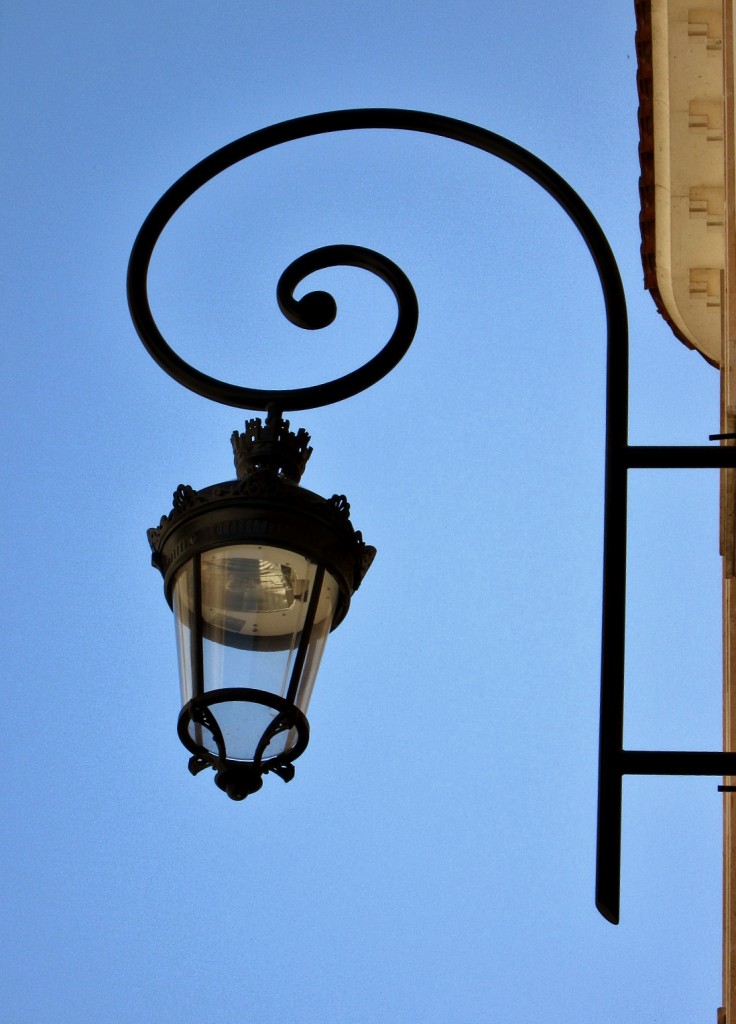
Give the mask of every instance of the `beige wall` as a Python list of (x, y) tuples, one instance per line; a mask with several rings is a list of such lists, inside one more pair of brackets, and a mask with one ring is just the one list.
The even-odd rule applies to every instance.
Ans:
[(686, 0), (651, 0), (651, 93), (653, 136), (656, 286), (668, 319), (682, 340), (703, 353), (715, 365), (721, 364), (722, 277), (724, 268), (724, 124), (723, 101), (723, 16), (721, 0), (690, 3)]

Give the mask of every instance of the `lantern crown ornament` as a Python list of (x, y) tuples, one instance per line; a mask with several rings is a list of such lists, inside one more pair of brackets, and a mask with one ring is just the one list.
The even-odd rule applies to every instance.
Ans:
[(289, 430), (290, 423), (272, 413), (263, 424), (260, 418), (246, 420), (244, 433), (234, 431), (231, 437), (237, 475), (240, 480), (261, 468), (273, 469), (279, 476), (299, 483), (313, 449), (309, 447), (310, 435), (301, 427), (296, 434)]

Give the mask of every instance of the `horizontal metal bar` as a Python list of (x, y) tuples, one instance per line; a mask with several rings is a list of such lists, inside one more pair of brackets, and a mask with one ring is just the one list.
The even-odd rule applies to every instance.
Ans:
[(736, 752), (700, 752), (623, 750), (621, 754), (621, 774), (658, 775), (687, 775), (736, 776)]
[(700, 446), (627, 446), (621, 453), (628, 468), (711, 468), (736, 467), (736, 446), (720, 446), (716, 447)]

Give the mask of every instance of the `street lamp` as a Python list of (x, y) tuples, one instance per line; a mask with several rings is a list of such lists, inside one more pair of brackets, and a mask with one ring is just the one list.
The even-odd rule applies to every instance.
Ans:
[(239, 479), (197, 492), (180, 486), (172, 510), (148, 536), (176, 619), (183, 703), (178, 734), (191, 753), (190, 770), (214, 766), (217, 784), (237, 800), (258, 789), (269, 770), (288, 780), (309, 736), (305, 713), (327, 633), (340, 622), (375, 553), (351, 527), (345, 497), (321, 498), (297, 486), (308, 452), (305, 432), (291, 433), (281, 414), (342, 401), (372, 385), (396, 365), (411, 344), (417, 326), (417, 304), (411, 284), (397, 266), (377, 252), (352, 245), (328, 246), (303, 255), (284, 271), (276, 289), (280, 310), (295, 324), (314, 331), (333, 322), (337, 305), (327, 292), (311, 292), (296, 301), (293, 290), (310, 273), (329, 266), (350, 265), (371, 271), (390, 285), (398, 304), (397, 324), (388, 344), (362, 367), (333, 381), (307, 388), (267, 391), (238, 386), (207, 376), (181, 359), (161, 336), (147, 301), (147, 275), (153, 249), (171, 217), (202, 185), (241, 160), (289, 141), (347, 130), (396, 129), (439, 136), (477, 148), (516, 167), (546, 190), (568, 214), (582, 236), (596, 266), (604, 298), (607, 327), (605, 497), (596, 905), (609, 922), (619, 921), (622, 782), (624, 774), (736, 775), (735, 753), (625, 750), (623, 744), (628, 472), (640, 468), (719, 468), (736, 466), (736, 451), (731, 434), (719, 448), (628, 445), (628, 342), (626, 304), (619, 272), (609, 245), (594, 216), (568, 183), (537, 157), (508, 140), (475, 125), (435, 114), (394, 109), (364, 109), (323, 113), (280, 123), (240, 138), (202, 160), (171, 186), (148, 215), (134, 244), (128, 270), (128, 300), (135, 328), (150, 354), (175, 380), (204, 397), (238, 408), (268, 412), (267, 421), (249, 420), (244, 435), (233, 435)]

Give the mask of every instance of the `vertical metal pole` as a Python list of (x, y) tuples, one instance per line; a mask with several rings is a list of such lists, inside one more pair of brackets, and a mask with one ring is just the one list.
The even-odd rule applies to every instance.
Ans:
[(627, 470), (621, 459), (613, 459), (606, 479), (601, 680), (598, 798), (596, 900), (597, 909), (612, 924), (619, 923), (622, 816), (622, 752), (623, 748), (626, 570)]
[(602, 633), (597, 844), (596, 904), (601, 914), (612, 923), (619, 923), (622, 816), (625, 638), (626, 590), (628, 445), (628, 348), (625, 304), (618, 274), (606, 276), (599, 267), (606, 296), (621, 290), (620, 300), (608, 309), (609, 319), (607, 388)]

